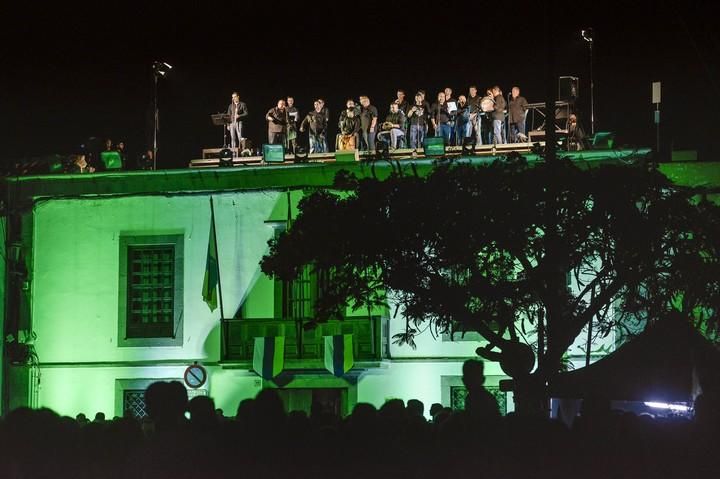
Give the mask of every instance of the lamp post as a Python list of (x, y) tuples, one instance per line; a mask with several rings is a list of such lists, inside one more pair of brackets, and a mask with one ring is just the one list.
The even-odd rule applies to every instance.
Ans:
[(590, 98), (591, 120), (591, 134), (594, 135), (594, 88), (593, 65), (593, 43), (594, 41), (592, 28), (582, 29), (581, 33), (582, 39), (589, 43), (590, 61)]
[(167, 74), (173, 67), (166, 62), (154, 61), (152, 65), (154, 81), (154, 120), (153, 143), (153, 170), (156, 170), (157, 161), (158, 141), (159, 119), (158, 96), (158, 79), (161, 77), (165, 77)]

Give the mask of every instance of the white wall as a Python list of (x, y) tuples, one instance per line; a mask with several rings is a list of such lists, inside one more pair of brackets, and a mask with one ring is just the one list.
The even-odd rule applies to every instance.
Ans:
[[(32, 311), (33, 327), (37, 335), (36, 347), (41, 363), (69, 362), (126, 361), (187, 358), (217, 360), (219, 356), (219, 308), (211, 313), (201, 294), (206, 262), (210, 222), (209, 196), (186, 196), (170, 197), (153, 196), (104, 199), (78, 199), (54, 200), (37, 204), (34, 213), (33, 239)], [(118, 321), (119, 239), (121, 235), (168, 234), (184, 234), (184, 296), (182, 306), (184, 326), (183, 346), (155, 348), (118, 347)], [(265, 224), (280, 194), (273, 192), (249, 192), (214, 195), (217, 233), (226, 318), (234, 315), (244, 295), (260, 275), (258, 262), (267, 249), (267, 242), (273, 230)]]

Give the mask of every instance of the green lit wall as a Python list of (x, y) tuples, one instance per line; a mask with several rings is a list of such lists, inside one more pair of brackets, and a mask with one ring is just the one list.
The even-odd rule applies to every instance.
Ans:
[[(168, 380), (182, 381), (185, 365), (167, 365), (129, 366), (98, 366), (94, 367), (79, 365), (63, 367), (43, 367), (39, 389), (39, 405), (51, 408), (60, 414), (75, 417), (79, 412), (91, 417), (97, 412), (102, 412), (108, 417), (122, 414), (122, 389), (144, 389), (151, 381)], [(247, 370), (225, 369), (215, 366), (208, 368), (208, 381), (201, 389), (208, 392), (213, 397), (216, 407), (222, 408), (226, 415), (234, 415), (238, 404), (243, 399), (255, 396), (261, 387), (261, 380), (253, 373)]]
[[(210, 209), (208, 196), (180, 196), (176, 197), (133, 197), (106, 199), (55, 200), (38, 204), (34, 210), (33, 241), (32, 318), (37, 337), (36, 347), (41, 363), (159, 360), (164, 359), (219, 359), (219, 308), (211, 313), (201, 296), (210, 223)], [(145, 348), (117, 347), (117, 335), (119, 264), (119, 236), (125, 235), (168, 234), (184, 234), (184, 297), (182, 307), (184, 334), (183, 347)], [(266, 243), (273, 230), (264, 224), (277, 199), (277, 193), (220, 194), (215, 197), (216, 222), (226, 316), (234, 314), (242, 298), (259, 276), (258, 261), (267, 248)]]
[(217, 408), (222, 408), (226, 416), (234, 416), (238, 405), (241, 400), (254, 397), (261, 389), (263, 384), (261, 378), (247, 368), (233, 369), (224, 369), (220, 367), (208, 368), (208, 389), (214, 401)]
[[(482, 343), (475, 341), (450, 341), (448, 337), (445, 338), (437, 332), (426, 329), (415, 337), (415, 342), (417, 346), (415, 349), (407, 345), (400, 346), (391, 342), (390, 347), (390, 353), (392, 358), (426, 358), (430, 357), (453, 358), (463, 359), (471, 357), (476, 357), (475, 351)], [(405, 320), (399, 316), (390, 321), (390, 337), (405, 330)]]
[[(384, 369), (369, 372), (364, 375), (358, 385), (358, 401), (372, 404), (379, 408), (388, 399), (398, 398), (406, 401), (410, 399), (419, 399), (425, 404), (426, 414), (432, 403), (440, 403), (448, 406), (447, 399), (449, 392), (448, 387), (445, 383), (453, 381), (459, 385), (462, 374), (462, 361), (456, 360), (447, 360), (430, 359), (424, 360), (393, 361), (388, 363)], [(497, 386), (500, 379), (507, 378), (496, 363), (486, 363), (485, 372), (487, 386)]]
[[(195, 359), (205, 364), (210, 376), (205, 387), (226, 414), (233, 414), (240, 400), (254, 396), (264, 383), (245, 365), (219, 366), (219, 310), (210, 312), (201, 295), (210, 220), (209, 194), (200, 191), (247, 189), (214, 194), (219, 251), (226, 317), (233, 317), (241, 304), (244, 319), (273, 317), (274, 282), (259, 271), (258, 262), (267, 249), (266, 241), (273, 235), (273, 226), (287, 221), (289, 202), (292, 217), (297, 216), (297, 203), (304, 192), (295, 189), (290, 195), (278, 190), (258, 190), (266, 187), (281, 188), (299, 184), (329, 185), (339, 165), (306, 165), (297, 168), (275, 167), (232, 169), (226, 172), (204, 171), (176, 171), (163, 173), (129, 173), (76, 177), (69, 175), (41, 178), (18, 178), (7, 180), (15, 188), (11, 198), (52, 197), (33, 204), (31, 227), (21, 233), (32, 261), (30, 281), (32, 329), (37, 333), (36, 349), (41, 365), (39, 404), (69, 415), (102, 411), (109, 416), (119, 414), (118, 397), (123, 388), (139, 387), (153, 380), (181, 379), (185, 367)], [(118, 347), (119, 238), (123, 235), (184, 234), (183, 346), (161, 347)], [(390, 345), (391, 359), (380, 364), (358, 366), (357, 401), (381, 405), (387, 398), (421, 399), (427, 407), (434, 402), (444, 402), (449, 383), (459, 381), (463, 359), (474, 357), (479, 341), (445, 341), (427, 330), (417, 337), (417, 347)], [(661, 170), (679, 184), (720, 185), (718, 164), (661, 164)], [(504, 376), (497, 364), (487, 363), (488, 385), (495, 385)], [(391, 320), (390, 336), (401, 331), (405, 323), (400, 317)], [(315, 371), (318, 388), (328, 382), (329, 374)], [(353, 169), (371, 174), (366, 164), (352, 164)], [(144, 194), (190, 190), (196, 193)], [(4, 296), (4, 278), (0, 278), (0, 297)], [(305, 378), (301, 384), (312, 385), (312, 380)], [(0, 258), (6, 258), (3, 243)], [(73, 195), (64, 199), (52, 195)], [(104, 196), (110, 192), (121, 196)]]
[[(153, 196), (98, 199), (68, 199), (39, 202), (33, 212), (32, 318), (34, 330), (37, 334), (36, 349), (42, 368), (39, 405), (53, 408), (66, 415), (102, 411), (109, 415), (115, 414), (116, 381), (134, 379), (181, 379), (186, 364), (194, 360), (213, 363), (220, 359), (219, 308), (211, 313), (201, 296), (210, 224), (209, 195), (166, 197)], [(125, 235), (173, 234), (184, 234), (183, 345), (173, 347), (118, 347), (119, 236)], [(258, 269), (258, 261), (265, 252), (273, 230), (266, 223), (279, 198), (279, 192), (248, 192), (214, 195), (216, 222), (226, 316), (232, 316), (255, 282), (265, 280)], [(251, 378), (224, 386), (223, 379), (231, 377), (224, 372), (209, 380), (208, 387), (215, 387), (213, 394), (224, 408), (237, 408), (237, 397), (255, 394)], [(257, 311), (264, 316), (272, 316), (272, 301), (267, 303), (268, 311)], [(128, 367), (142, 361), (148, 367)], [(172, 362), (175, 366), (164, 366), (164, 362)]]
[(181, 378), (185, 368), (181, 366), (115, 367), (79, 367), (43, 367), (39, 389), (39, 405), (51, 408), (60, 414), (72, 416), (83, 413), (90, 417), (97, 412), (103, 412), (108, 417), (119, 415), (122, 411), (116, 411), (116, 381), (132, 379), (164, 380)]
[[(41, 379), (38, 392), (39, 404), (73, 416), (80, 412), (90, 415), (100, 411), (111, 417), (122, 412), (118, 401), (124, 389), (143, 388), (153, 380), (181, 380), (185, 366), (197, 360), (205, 364), (209, 374), (206, 390), (227, 414), (233, 414), (240, 400), (256, 395), (263, 383), (246, 365), (225, 369), (217, 365), (220, 352), (219, 310), (211, 312), (201, 297), (210, 223), (209, 194), (192, 195), (57, 199), (39, 202), (34, 206), (32, 226), (32, 324), (37, 335), (36, 348), (41, 365)], [(123, 236), (164, 235), (183, 234), (184, 241), (183, 346), (158, 347), (118, 347), (119, 238)], [(283, 191), (228, 193), (213, 195), (226, 317), (233, 317), (241, 305), (244, 320), (273, 317), (274, 281), (262, 275), (258, 265), (276, 226), (287, 220), (288, 197)], [(384, 361), (381, 367), (369, 367), (358, 379), (357, 400), (380, 406), (388, 398), (419, 399), (426, 403), (441, 402), (443, 394), (442, 377), (459, 378), (463, 359), (475, 356), (476, 341), (442, 341), (426, 331), (417, 338), (418, 348), (391, 346), (391, 357), (400, 361)], [(400, 331), (404, 324), (401, 317), (391, 321), (390, 335)], [(295, 206), (303, 193), (296, 191), (291, 194), (290, 202), (293, 216), (297, 214)], [(503, 373), (494, 365), (488, 365), (488, 375), (500, 377)]]

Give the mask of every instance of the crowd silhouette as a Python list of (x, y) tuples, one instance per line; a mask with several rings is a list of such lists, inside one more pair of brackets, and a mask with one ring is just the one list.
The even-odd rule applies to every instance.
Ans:
[(717, 477), (714, 452), (718, 442), (719, 420), (717, 400), (700, 395), (694, 419), (661, 419), (610, 410), (610, 401), (599, 398), (586, 403), (570, 429), (557, 420), (512, 414), (501, 416), (491, 395), (482, 387), (482, 364), (475, 360), (464, 368), (468, 397), (465, 410), (455, 412), (436, 403), (429, 409), (433, 419), (426, 420), (422, 401), (391, 399), (378, 409), (369, 403), (358, 403), (349, 416), (340, 419), (313, 403), (310, 414), (298, 410), (286, 413), (276, 389), (264, 389), (253, 399), (241, 400), (234, 417), (224, 417), (208, 396), (198, 396), (189, 401), (185, 387), (179, 382), (156, 382), (147, 389), (145, 397), (148, 417), (141, 421), (129, 416), (107, 420), (99, 413), (91, 422), (84, 416), (62, 417), (48, 409), (19, 408), (6, 415), (0, 425), (0, 477), (7, 478), (281, 478), (429, 478), (433, 477), (514, 478), (550, 478), (559, 477), (608, 478)]

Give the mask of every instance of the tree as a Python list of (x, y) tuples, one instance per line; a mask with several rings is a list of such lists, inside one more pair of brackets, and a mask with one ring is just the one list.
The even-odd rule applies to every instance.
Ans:
[(481, 357), (498, 361), (505, 372), (516, 380), (516, 401), (527, 408), (539, 406), (544, 384), (560, 369), (563, 354), (591, 320), (604, 331), (632, 320), (658, 318), (668, 311), (677, 309), (694, 321), (714, 324), (720, 290), (718, 257), (720, 210), (696, 191), (673, 186), (658, 170), (641, 166), (609, 165), (582, 169), (568, 161), (541, 162), (530, 168), (522, 157), (516, 156), (484, 166), (446, 162), (438, 164), (427, 176), (404, 172), (399, 166), (386, 180), (339, 174), (332, 189), (314, 192), (300, 202), (300, 212), (289, 231), (270, 243), (270, 251), (261, 264), (264, 273), (291, 281), (307, 263), (331, 272), (333, 280), (316, 305), (318, 317), (308, 327), (334, 316), (349, 303), (357, 308), (394, 303), (400, 307), (407, 326), (394, 340), (414, 346), (414, 337), (426, 321), (442, 332), (452, 327), (479, 332), (489, 344), (476, 350)]

